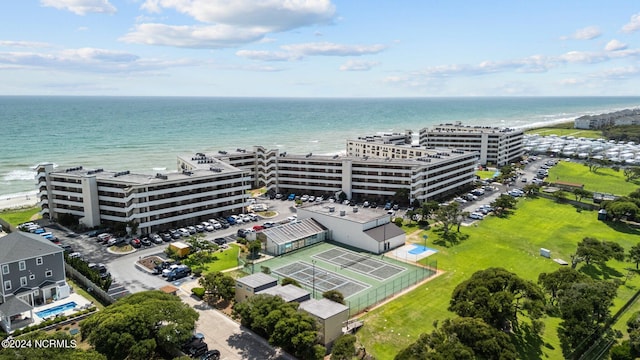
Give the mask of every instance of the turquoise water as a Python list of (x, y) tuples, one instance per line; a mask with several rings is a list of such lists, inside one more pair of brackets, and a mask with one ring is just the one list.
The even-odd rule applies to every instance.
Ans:
[(334, 154), (344, 152), (346, 139), (383, 132), (412, 130), (416, 135), (421, 128), (443, 123), (461, 121), (465, 124), (516, 127), (551, 122), (570, 121), (581, 115), (599, 113), (640, 106), (640, 97), (472, 98), (346, 99), (224, 98), (108, 97), (21, 97), (1, 96), (0, 101), (0, 118), (3, 146), (0, 156), (0, 195), (12, 194), (35, 190), (33, 166), (43, 162), (52, 162), (62, 168), (80, 166), (118, 171), (128, 170), (139, 173), (154, 174), (159, 171), (176, 171), (176, 155), (199, 152), (212, 153), (222, 150), (232, 150), (260, 145), (294, 153)]
[(439, 252), (435, 249), (434, 249), (421, 245), (414, 245), (414, 247), (407, 253), (414, 255), (418, 255), (423, 253), (429, 251), (436, 253)]
[(45, 318), (56, 315), (75, 308), (77, 304), (74, 301), (56, 306), (55, 307), (40, 311), (36, 312), (36, 315), (41, 318)]

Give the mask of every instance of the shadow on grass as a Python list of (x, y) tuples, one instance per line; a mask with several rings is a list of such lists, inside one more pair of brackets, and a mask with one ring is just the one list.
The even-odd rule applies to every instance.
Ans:
[(461, 242), (469, 238), (470, 235), (455, 231), (451, 231), (445, 234), (442, 228), (433, 230), (434, 233), (438, 234), (438, 239), (433, 240), (433, 244), (445, 247), (448, 247), (456, 245)]
[(518, 331), (513, 334), (512, 339), (513, 344), (516, 346), (518, 353), (518, 359), (542, 359), (543, 357), (542, 346), (544, 345), (548, 348), (554, 348), (549, 344), (545, 344), (539, 334), (535, 332), (530, 324), (526, 323), (519, 324)]
[(615, 278), (619, 278), (623, 277), (623, 274), (613, 268), (609, 267), (605, 264), (599, 267), (593, 264), (585, 264), (578, 270), (581, 272), (595, 280), (606, 280)]
[(604, 223), (612, 229), (618, 232), (634, 235), (640, 235), (640, 230), (637, 228), (633, 227), (626, 223), (617, 221), (603, 221)]

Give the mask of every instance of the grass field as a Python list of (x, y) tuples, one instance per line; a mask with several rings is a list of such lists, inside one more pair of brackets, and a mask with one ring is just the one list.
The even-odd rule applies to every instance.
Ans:
[(41, 208), (35, 207), (31, 208), (18, 210), (9, 210), (0, 212), (0, 218), (6, 221), (10, 224), (15, 227), (20, 224), (25, 222), (32, 221), (34, 217), (36, 217), (40, 209)]
[(217, 272), (237, 267), (238, 265), (238, 261), (237, 259), (240, 248), (237, 244), (230, 244), (228, 249), (227, 249), (222, 252), (216, 252), (215, 254), (219, 259), (212, 262), (206, 264), (206, 266), (203, 271), (204, 273), (213, 272)]
[(475, 174), (481, 179), (490, 179), (494, 177), (495, 171), (476, 171)]
[(616, 172), (610, 168), (602, 168), (595, 172), (590, 172), (588, 167), (580, 163), (561, 161), (556, 165), (549, 169), (548, 182), (560, 181), (584, 184), (584, 189), (593, 192), (612, 193), (618, 195), (627, 195), (640, 187), (640, 181), (637, 180), (629, 182), (625, 182), (622, 170)]
[[(468, 239), (453, 247), (443, 247), (432, 243), (439, 236), (428, 230), (429, 246), (435, 248), (440, 252), (427, 259), (438, 261), (438, 268), (445, 273), (382, 307), (373, 310), (364, 316), (365, 325), (358, 334), (358, 339), (372, 355), (380, 359), (391, 359), (403, 348), (416, 340), (421, 333), (433, 331), (434, 321), (454, 317), (447, 309), (453, 289), (462, 281), (467, 279), (476, 271), (490, 267), (502, 267), (528, 280), (536, 281), (540, 272), (552, 272), (560, 266), (551, 260), (539, 256), (539, 249), (543, 247), (551, 250), (553, 258), (560, 258), (570, 261), (570, 254), (575, 251), (577, 243), (587, 236), (619, 242), (626, 250), (638, 242), (640, 233), (634, 229), (612, 226), (597, 220), (596, 212), (586, 211), (577, 212), (571, 205), (561, 205), (545, 199), (522, 199), (518, 206), (518, 210), (507, 218), (488, 217), (476, 227), (461, 228), (462, 232), (469, 235)], [(546, 331), (540, 339), (543, 345), (525, 350), (521, 349), (520, 358), (536, 358), (563, 359), (556, 328), (559, 322), (558, 318), (545, 318)], [(640, 286), (640, 277), (636, 276), (619, 288), (614, 311), (620, 308), (624, 303)], [(636, 267), (630, 264), (612, 261), (608, 264), (612, 269), (606, 274), (598, 274), (597, 270), (591, 269), (592, 274), (609, 277), (623, 277), (627, 267)]]

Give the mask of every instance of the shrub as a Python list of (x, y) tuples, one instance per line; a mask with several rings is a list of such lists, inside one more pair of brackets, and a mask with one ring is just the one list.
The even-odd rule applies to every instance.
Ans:
[(191, 290), (193, 294), (194, 295), (201, 299), (203, 298), (205, 293), (205, 289), (202, 287), (195, 287)]

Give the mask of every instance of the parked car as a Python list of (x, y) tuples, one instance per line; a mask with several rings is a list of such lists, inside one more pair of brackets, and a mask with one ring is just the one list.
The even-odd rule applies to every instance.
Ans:
[(151, 246), (152, 243), (150, 239), (148, 238), (150, 237), (142, 237), (140, 240), (141, 244), (145, 246)]
[(190, 275), (191, 274), (191, 270), (188, 266), (184, 265), (178, 265), (178, 267), (170, 271), (168, 275), (167, 274), (167, 279), (168, 281), (172, 281), (183, 278)]
[(216, 349), (212, 350), (209, 350), (204, 353), (200, 358), (200, 360), (219, 360), (220, 358), (220, 351)]
[[(179, 228), (178, 231), (179, 235), (183, 237), (187, 237), (191, 235), (191, 232), (186, 228)], [(194, 234), (195, 232), (195, 227), (194, 229)]]
[(225, 242), (227, 242), (225, 238), (216, 238), (212, 241), (218, 245), (222, 245), (227, 243)]
[(287, 198), (287, 200), (291, 201), (295, 200), (296, 195), (294, 194), (296, 193), (291, 193)]
[(226, 218), (227, 221), (229, 225), (235, 225), (236, 223), (236, 219), (234, 217), (230, 216)]
[(70, 245), (66, 244), (60, 244), (59, 246), (63, 249), (65, 253), (70, 254), (74, 252), (72, 247)]
[(159, 234), (162, 240), (166, 242), (170, 242), (172, 239), (172, 237), (170, 233), (164, 232)]
[(238, 229), (237, 232), (237, 236), (242, 238), (246, 238), (247, 234), (247, 231), (244, 229)]
[(254, 225), (253, 228), (253, 230), (257, 231), (261, 231), (265, 229), (265, 227), (260, 225)]
[(142, 244), (140, 240), (141, 239), (135, 238), (130, 240), (130, 245), (135, 248), (140, 248)]
[(253, 213), (248, 213), (247, 215), (251, 221), (257, 221), (259, 218), (257, 214)]
[(194, 226), (189, 226), (185, 228), (188, 230), (188, 231), (190, 235), (196, 234), (198, 231), (196, 227)]
[(474, 212), (469, 215), (469, 218), (476, 220), (482, 220), (484, 217), (485, 216), (481, 213), (477, 212)]
[(309, 202), (314, 202), (315, 200), (315, 196), (309, 196), (308, 199)]
[(266, 228), (270, 228), (276, 226), (276, 223), (271, 221), (266, 221), (268, 222), (263, 223), (263, 227)]
[(307, 202), (309, 200), (309, 196), (305, 194), (301, 196), (300, 200), (304, 202)]
[[(152, 234), (148, 237), (152, 240), (151, 241), (157, 244), (161, 244), (163, 242), (163, 238), (160, 235), (156, 234)], [(170, 237), (169, 238), (170, 240)]]

